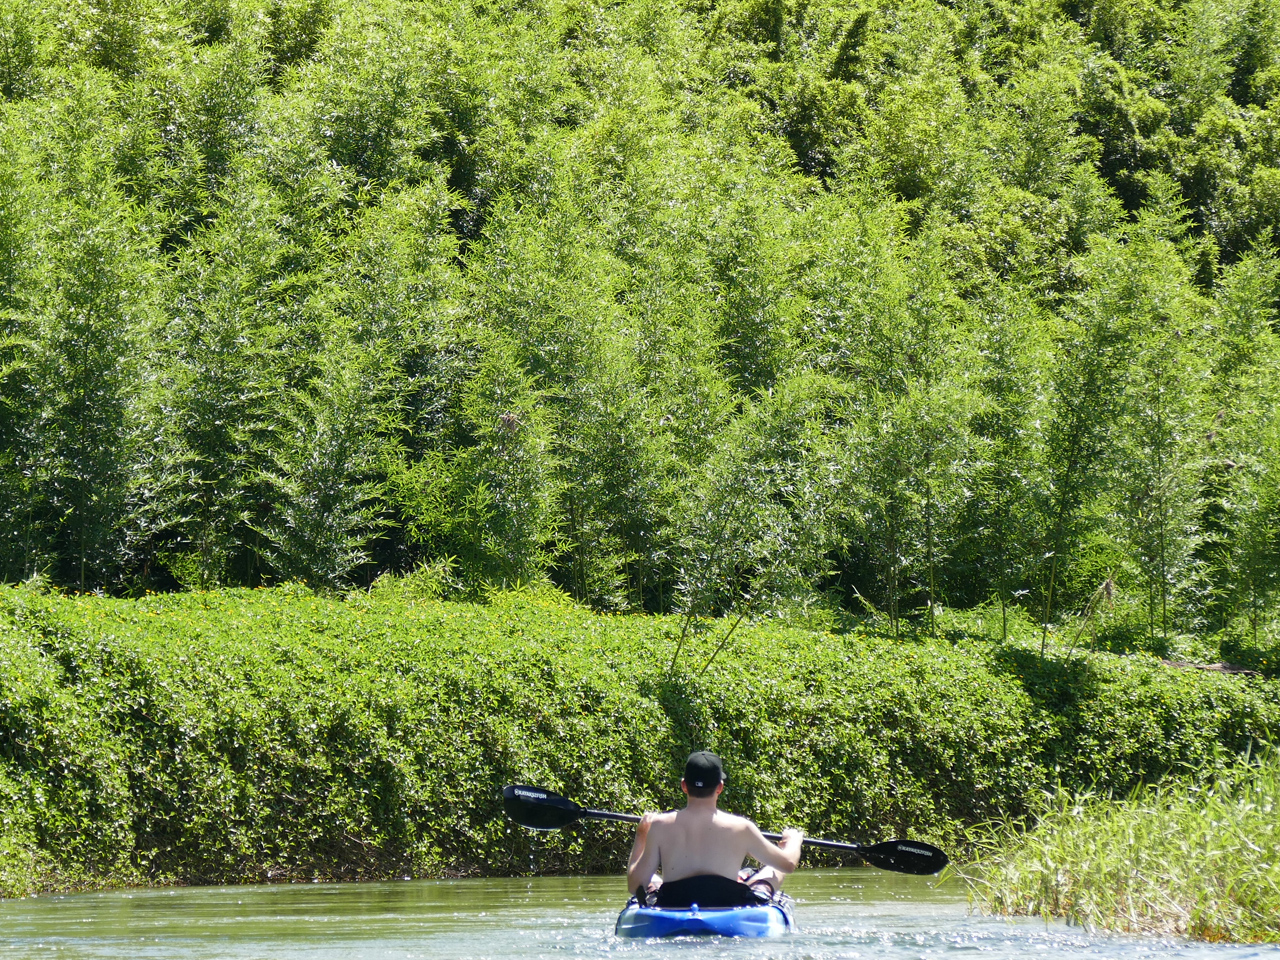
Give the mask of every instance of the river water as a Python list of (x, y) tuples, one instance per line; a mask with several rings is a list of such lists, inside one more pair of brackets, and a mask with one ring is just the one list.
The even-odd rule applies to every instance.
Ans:
[(85, 958), (123, 960), (446, 960), (450, 958), (616, 958), (620, 960), (729, 960), (873, 958), (880, 960), (1075, 958), (1195, 958), (1280, 960), (1280, 946), (1212, 946), (1175, 940), (1108, 936), (1035, 920), (1006, 921), (972, 914), (960, 886), (866, 869), (800, 871), (787, 881), (795, 899), (799, 933), (772, 940), (624, 941), (611, 935), (624, 884), (621, 877), (552, 878), (159, 889), (0, 901), (0, 958)]

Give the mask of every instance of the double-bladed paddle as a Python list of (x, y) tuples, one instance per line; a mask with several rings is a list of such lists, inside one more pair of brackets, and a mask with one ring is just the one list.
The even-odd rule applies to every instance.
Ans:
[[(523, 785), (508, 785), (503, 790), (503, 805), (507, 816), (516, 823), (534, 830), (550, 830), (559, 829), (582, 819), (590, 819), (636, 823), (641, 820), (641, 816), (585, 808), (571, 800), (539, 787)], [(919, 875), (935, 874), (948, 864), (948, 856), (941, 850), (924, 842), (907, 840), (892, 840), (870, 845), (847, 843), (804, 837), (804, 843), (819, 847), (853, 853), (872, 865), (886, 870)], [(780, 834), (764, 833), (765, 838), (775, 841), (782, 839)]]

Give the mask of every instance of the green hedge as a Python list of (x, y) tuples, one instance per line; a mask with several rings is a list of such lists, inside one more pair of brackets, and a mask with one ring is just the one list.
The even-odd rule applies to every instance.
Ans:
[(211, 883), (320, 877), (336, 879), (621, 870), (631, 834), (598, 822), (540, 836), (513, 827), (500, 816), (499, 787), (515, 780), (542, 784), (598, 807), (634, 811), (676, 804), (679, 767), (690, 748), (707, 746), (723, 754), (730, 776), (725, 805), (774, 828), (796, 823), (814, 835), (873, 840), (906, 834), (956, 846), (972, 823), (1025, 811), (1033, 794), (1057, 782), (1117, 789), (1213, 761), (1221, 743), (1234, 750), (1280, 726), (1280, 684), (1167, 669), (1151, 658), (1094, 655), (1040, 659), (1033, 648), (973, 640), (895, 642), (856, 630), (842, 635), (765, 626), (748, 629), (700, 676), (717, 632), (693, 644), (680, 669), (668, 671), (679, 623), (671, 618), (596, 616), (547, 591), (500, 595), (485, 606), (371, 596), (340, 600), (282, 589), (154, 596), (134, 601), (0, 589), (0, 894), (108, 883)]

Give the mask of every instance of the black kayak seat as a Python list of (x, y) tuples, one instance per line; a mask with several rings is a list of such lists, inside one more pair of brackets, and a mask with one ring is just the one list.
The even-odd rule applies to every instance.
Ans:
[(767, 898), (759, 896), (752, 888), (741, 882), (718, 875), (696, 875), (674, 881), (664, 882), (658, 887), (655, 897), (657, 907), (670, 909), (691, 907), (695, 903), (701, 908), (712, 908), (752, 906), (767, 902)]

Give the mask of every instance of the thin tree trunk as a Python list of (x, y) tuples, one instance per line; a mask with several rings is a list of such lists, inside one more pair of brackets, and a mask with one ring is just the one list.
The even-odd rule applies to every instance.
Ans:
[(1058, 559), (1058, 552), (1055, 548), (1051, 562), (1050, 575), (1042, 615), (1042, 640), (1040, 652), (1041, 657), (1044, 657), (1047, 640), (1047, 634), (1051, 609), (1056, 576), (1056, 570)]
[(928, 576), (928, 619), (930, 627), (930, 636), (936, 639), (935, 602), (935, 559), (932, 520), (932, 500), (931, 496), (926, 499), (925, 513), (926, 557)]
[(900, 639), (898, 598), (899, 592), (899, 555), (896, 524), (891, 520), (889, 524), (890, 570), (889, 586), (890, 590), (889, 600), (891, 622), (895, 640)]

